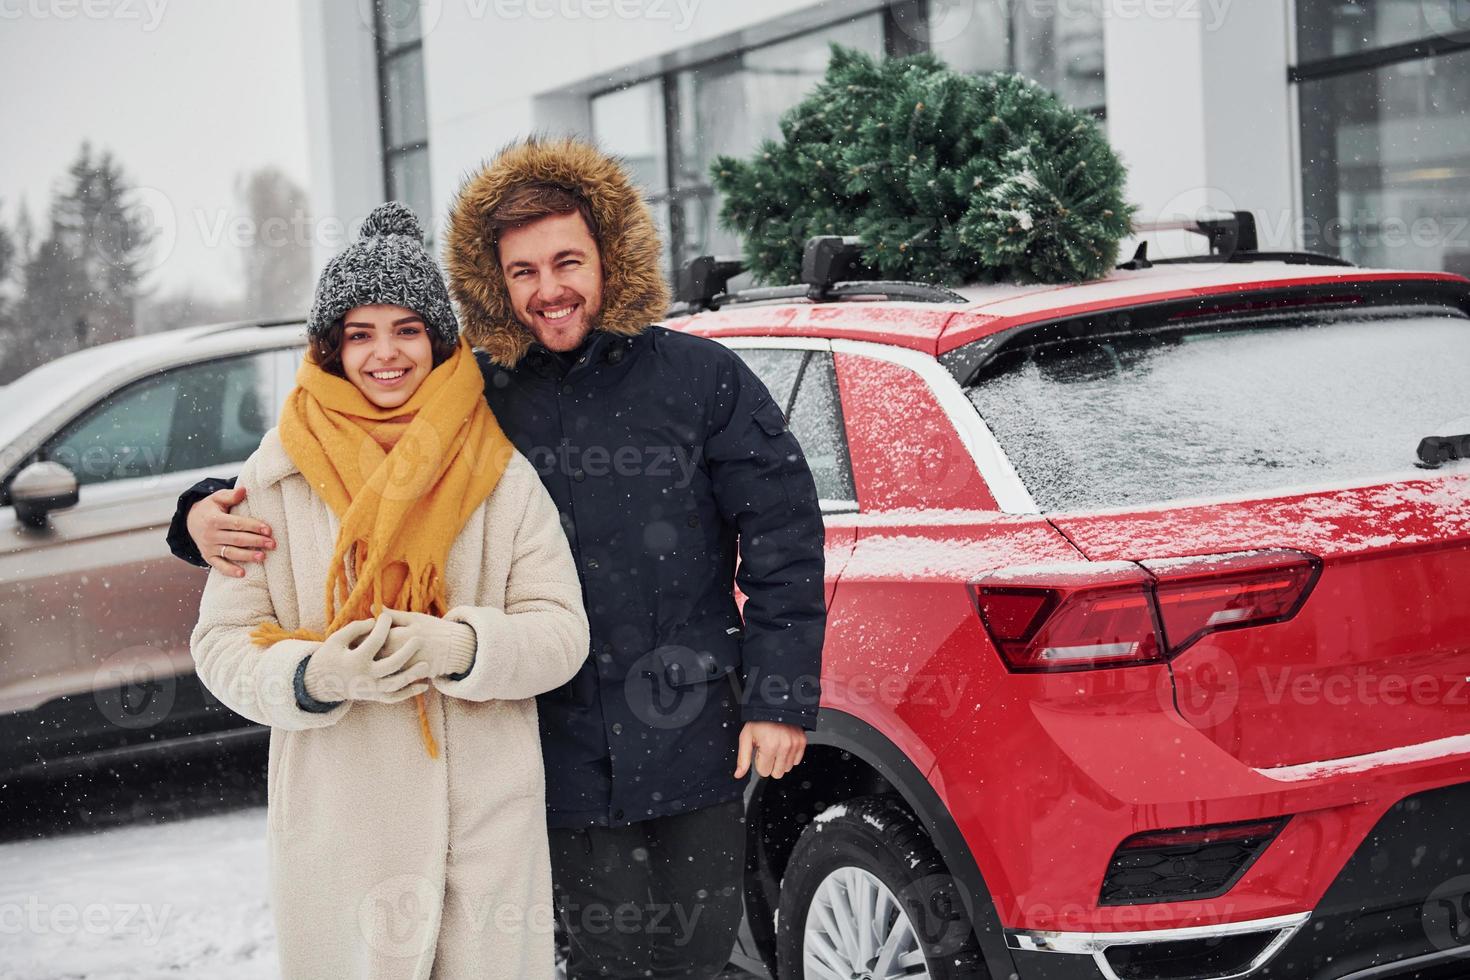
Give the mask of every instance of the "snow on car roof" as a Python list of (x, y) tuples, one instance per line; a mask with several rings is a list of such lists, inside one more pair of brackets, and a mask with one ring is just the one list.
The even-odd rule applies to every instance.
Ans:
[(1065, 285), (994, 284), (966, 286), (955, 290), (969, 302), (963, 305), (884, 300), (815, 303), (804, 301), (730, 306), (668, 321), (665, 326), (709, 337), (758, 336), (793, 336), (872, 341), (905, 347), (936, 355), (998, 331), (1061, 315), (1072, 315), (1163, 300), (1231, 293), (1259, 287), (1393, 279), (1430, 279), (1470, 284), (1470, 280), (1446, 273), (1366, 269), (1348, 266), (1307, 266), (1282, 262), (1263, 261), (1246, 263), (1159, 264), (1143, 270), (1118, 270), (1101, 280)]
[(4, 448), (52, 410), (85, 392), (106, 388), (121, 375), (195, 353), (198, 344), (219, 337), (217, 344), (228, 345), (231, 339), (261, 331), (262, 327), (272, 325), (264, 322), (241, 322), (192, 326), (158, 333), (141, 335), (74, 351), (39, 366), (0, 389), (0, 448)]
[(0, 388), (0, 448), (7, 445), (49, 409), (78, 393), (92, 388), (120, 367), (140, 358), (149, 358), (194, 336), (206, 328), (196, 327), (124, 339), (71, 352), (39, 366)]

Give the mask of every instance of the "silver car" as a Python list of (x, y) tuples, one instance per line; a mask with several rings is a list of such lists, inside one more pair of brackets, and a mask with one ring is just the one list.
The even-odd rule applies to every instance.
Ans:
[(0, 777), (115, 759), (162, 745), (205, 747), (265, 732), (224, 708), (196, 681), (188, 646), (206, 573), (170, 556), (164, 537), (179, 494), (204, 476), (235, 473), (276, 419), (303, 355), (306, 337), (301, 321), (259, 321), (188, 328), (95, 347), (59, 358), (0, 388)]

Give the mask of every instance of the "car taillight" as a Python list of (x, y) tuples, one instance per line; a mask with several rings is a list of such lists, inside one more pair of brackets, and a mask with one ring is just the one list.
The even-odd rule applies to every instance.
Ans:
[(1164, 635), (1171, 654), (1177, 654), (1204, 636), (1217, 631), (1280, 622), (1292, 617), (1301, 606), (1320, 572), (1321, 562), (1314, 556), (1292, 550), (1273, 550), (1198, 558), (1145, 561), (1141, 563), (1157, 580), (1156, 593)]
[(1152, 662), (1161, 659), (1163, 654), (1149, 590), (1152, 579), (1139, 567), (1123, 563), (1078, 564), (1073, 566), (1012, 569), (986, 578), (973, 587), (978, 611), (999, 651), (1013, 671), (1061, 671)]
[(1210, 632), (1280, 622), (1296, 614), (1320, 572), (1320, 560), (1299, 551), (1277, 550), (1132, 563), (1108, 562), (1012, 568), (986, 576), (972, 586), (978, 612), (998, 651), (1012, 670), (1049, 672), (1155, 663), (1173, 657)]

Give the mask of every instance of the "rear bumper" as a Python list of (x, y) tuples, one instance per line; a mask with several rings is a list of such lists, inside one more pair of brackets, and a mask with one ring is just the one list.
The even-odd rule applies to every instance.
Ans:
[[(1057, 932), (1006, 929), (1007, 942), (1021, 980), (1131, 980), (1125, 961), (1128, 955), (1161, 961), (1193, 944), (1220, 944), (1229, 937), (1258, 936), (1259, 952), (1206, 972), (1195, 970), (1177, 973), (1177, 980), (1221, 980), (1244, 977), (1280, 980), (1448, 980), (1470, 975), (1470, 782), (1414, 793), (1390, 807), (1356, 849), (1314, 909), (1295, 914), (1191, 928), (1108, 933)], [(1170, 974), (1155, 961), (1150, 976), (1169, 980)]]
[(1394, 804), (1376, 824), (1316, 906), (1312, 927), (1286, 946), (1279, 955), (1280, 975), (1325, 980), (1365, 974), (1385, 978), (1417, 974), (1417, 969), (1405, 974), (1405, 962), (1444, 963), (1459, 959), (1460, 971), (1445, 975), (1465, 976), (1463, 954), (1470, 954), (1470, 782), (1417, 793)]
[(1205, 972), (1191, 971), (1190, 980), (1230, 980), (1251, 975), (1270, 962), (1310, 919), (1310, 912), (1273, 918), (1199, 927), (1119, 933), (1074, 933), (1007, 930), (1007, 945), (1011, 950), (1023, 953), (1052, 953), (1091, 957), (1097, 975), (1108, 980), (1128, 980), (1125, 967), (1114, 965), (1120, 951), (1186, 947), (1190, 944), (1211, 945), (1230, 937), (1248, 937), (1258, 940), (1259, 950), (1241, 957), (1240, 961)]

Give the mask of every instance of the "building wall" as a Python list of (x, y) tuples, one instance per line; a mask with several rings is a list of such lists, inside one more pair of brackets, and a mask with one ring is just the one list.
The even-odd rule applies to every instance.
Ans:
[[(428, 223), (437, 227), (465, 174), (506, 143), (529, 132), (590, 134), (589, 96), (637, 80), (889, 8), (895, 0), (522, 0), (425, 0), (421, 5), (433, 219)], [(312, 119), (313, 183), (321, 185), (330, 212), (350, 223), (383, 198), (382, 179), (368, 170), (363, 154), (378, 144), (374, 40), (365, 1), (333, 5), (331, 0), (302, 0)], [(923, 48), (932, 29), (934, 48), (957, 62), (971, 53), (969, 39), (975, 37), (975, 55), (964, 67), (978, 69), (997, 67), (984, 35), (996, 21), (985, 9), (1001, 0), (905, 0), (900, 6), (935, 7), (935, 23), (897, 21), (897, 51)], [(414, 0), (385, 0), (398, 8)]]
[[(1314, 247), (1377, 265), (1470, 269), (1470, 221), (1459, 217), (1470, 197), (1470, 128), (1470, 17), (1453, 18), (1449, 0), (1360, 0), (1350, 6), (1328, 0), (1102, 0), (1101, 45), (1075, 36), (1077, 17), (1038, 40), (1038, 9), (1077, 9), (1088, 0), (1029, 0), (1019, 5), (1023, 42), (1038, 41), (1042, 57), (996, 35), (1006, 0), (888, 0), (900, 7), (926, 9), (929, 18), (905, 39), (888, 19), (888, 46), (930, 47), (966, 71), (1018, 66), (1063, 92), (1071, 81), (1056, 70), (1056, 59), (1103, 59), (1105, 78), (1082, 78), (1066, 97), (1097, 112), (1130, 170), (1129, 192), (1145, 219), (1186, 215), (1204, 207), (1249, 209), (1257, 214), (1265, 247)], [(434, 236), (463, 178), (508, 141), (531, 132), (592, 134), (592, 98), (643, 79), (670, 78), (690, 64), (726, 70), (733, 54), (827, 24), (861, 17), (890, 6), (879, 0), (423, 0), (421, 7), (429, 185), (418, 197)], [(332, 217), (351, 223), (384, 197), (374, 36), (361, 11), (368, 1), (303, 0), (315, 197)], [(745, 138), (706, 119), (696, 136), (716, 146)], [(1380, 233), (1400, 220), (1419, 220), (1425, 231), (1400, 244)], [(1168, 252), (1199, 248), (1199, 239), (1180, 234), (1157, 245)], [(661, 214), (683, 213), (678, 188), (670, 187)], [(321, 262), (341, 243), (328, 240), (316, 254)], [(788, 95), (794, 102), (803, 79), (795, 77)], [(768, 63), (763, 92), (775, 83)]]
[[(1206, 3), (1191, 4), (1192, 16), (1110, 16), (1104, 20), (1108, 135), (1130, 169), (1129, 191), (1144, 220), (1192, 215), (1203, 209), (1252, 210), (1257, 216), (1263, 247), (1298, 248), (1296, 142), (1292, 95), (1287, 79), (1289, 14), (1286, 4), (1254, 0), (1217, 9)], [(1183, 233), (1155, 238), (1163, 254), (1199, 249), (1203, 240)]]
[(313, 235), (313, 263), (318, 270), (346, 244), (346, 224), (361, 220), (385, 195), (380, 155), (378, 93), (372, 26), (360, 16), (357, 3), (333, 3), (328, 0), (305, 0), (301, 3), (311, 190), (319, 231)]

